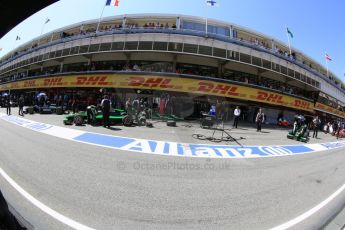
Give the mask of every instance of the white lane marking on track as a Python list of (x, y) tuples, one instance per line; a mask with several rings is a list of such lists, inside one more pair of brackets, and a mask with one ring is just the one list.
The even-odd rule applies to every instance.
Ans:
[(6, 173), (1, 167), (0, 169), (0, 173), (5, 180), (15, 189), (24, 197), (30, 202), (38, 208), (47, 214), (59, 221), (75, 229), (82, 230), (92, 230), (94, 229), (87, 226), (73, 220), (55, 211), (44, 204), (35, 198), (27, 192), (21, 187), (11, 178)]
[(70, 140), (87, 132), (83, 131), (72, 129), (56, 126), (54, 126), (50, 129), (49, 129), (41, 131), (40, 132), (53, 136), (61, 138)]
[[(62, 127), (34, 121), (15, 116), (8, 116), (0, 112), (0, 118), (6, 121), (31, 130), (42, 133), (72, 141), (93, 145), (105, 148), (108, 148), (120, 150), (125, 150), (120, 147), (112, 147), (107, 145), (92, 143), (87, 141), (83, 141), (74, 139), (83, 134), (89, 133), (99, 135), (112, 137), (119, 138), (128, 138), (130, 137), (108, 135), (110, 134), (102, 134), (91, 132), (82, 131), (64, 127)], [(169, 142), (169, 150), (170, 154), (158, 153), (155, 151), (148, 151), (131, 149), (127, 149), (127, 151), (154, 154), (166, 155), (170, 156), (191, 157), (200, 157), (217, 158), (220, 156), (193, 155), (191, 151), (190, 145), (196, 145), (196, 144), (184, 143)], [(265, 156), (255, 155), (251, 155), (239, 156), (238, 154), (235, 156), (231, 156), (226, 154), (221, 158), (254, 158), (263, 157), (267, 158), (281, 156), (297, 155), (292, 153), (288, 154), (287, 153), (283, 154), (270, 154)], [(327, 150), (329, 149), (321, 144), (308, 144), (304, 145), (315, 152)], [(183, 155), (176, 152), (171, 153), (170, 148), (174, 145), (180, 144), (184, 150)], [(134, 141), (146, 144), (147, 145), (149, 141), (156, 142), (155, 140), (143, 139), (130, 138), (135, 140)], [(219, 146), (213, 144), (197, 144), (199, 147), (213, 147)], [(244, 145), (245, 149), (252, 151), (251, 148), (261, 146), (245, 146)], [(302, 154), (306, 153), (310, 153), (310, 151), (305, 152), (298, 152), (298, 155)], [(329, 143), (324, 143), (322, 144), (343, 143), (341, 142), (331, 142)], [(281, 145), (278, 147), (283, 148), (286, 146), (292, 146), (290, 145)], [(218, 145), (224, 148), (224, 145)], [(273, 146), (264, 146), (270, 148)], [(334, 147), (334, 149), (342, 146)], [(44, 129), (44, 128), (49, 126), (49, 128)]]
[[(50, 124), (51, 128), (46, 130), (37, 130), (31, 129), (31, 130), (42, 133), (57, 137), (74, 141), (76, 141), (72, 139), (86, 133), (96, 134), (104, 136), (124, 138), (130, 138), (130, 137), (112, 135), (93, 132), (87, 131), (83, 131), (71, 128), (68, 128), (55, 125), (51, 125)], [(328, 150), (327, 147), (322, 146), (322, 144), (337, 143), (341, 143), (345, 141), (334, 141), (336, 142), (321, 143), (305, 144), (303, 145), (314, 150), (319, 151)], [(4, 113), (0, 113), (0, 118), (10, 123), (26, 128), (28, 128), (27, 125), (21, 125), (15, 123), (5, 118), (10, 117)], [(12, 115), (10, 116), (13, 117), (30, 122), (42, 124), (49, 125), (49, 124), (23, 118)], [(198, 143), (198, 146), (226, 146), (228, 145), (210, 144), (202, 144)], [(167, 143), (171, 143), (185, 145), (196, 145), (196, 143), (189, 143), (165, 142)], [(152, 139), (145, 139), (131, 138), (136, 140), (143, 141), (157, 141)], [(292, 145), (279, 145), (279, 147), (290, 146), (294, 146)], [(260, 147), (258, 146), (251, 145), (249, 146), (243, 146), (246, 147)], [(89, 142), (77, 141), (83, 143), (87, 143)], [(270, 147), (273, 145), (268, 145), (264, 147)], [(94, 144), (100, 146), (105, 146)], [(276, 144), (272, 146), (277, 146)]]
[(323, 146), (320, 144), (306, 144), (305, 146), (314, 150), (315, 151), (319, 151), (328, 150), (328, 148), (324, 146)]
[[(67, 221), (66, 224), (72, 227), (75, 225), (79, 227), (73, 227), (79, 229), (93, 229), (86, 226), (80, 224), (60, 214), (46, 206), (42, 203), (37, 200), (29, 194), (18, 185), (0, 168), (0, 174), (19, 192), (31, 202), (45, 212), (64, 223)], [(330, 202), (337, 196), (345, 189), (345, 183), (334, 193), (326, 199), (316, 206), (308, 211), (297, 217), (285, 223), (270, 229), (273, 230), (284, 230), (289, 228), (301, 222), (309, 217), (318, 211)], [(315, 151), (320, 151), (328, 149), (320, 144), (306, 144), (305, 146), (309, 147)], [(73, 130), (65, 128), (56, 126), (56, 127), (61, 128), (58, 133), (61, 135), (54, 135), (53, 132), (45, 132), (48, 134), (68, 139), (71, 138), (65, 136), (62, 131), (69, 130)], [(97, 144), (87, 143), (89, 144), (103, 147)], [(76, 141), (82, 143), (86, 143), (88, 142)], [(83, 131), (78, 131), (81, 132)], [(106, 135), (109, 136), (111, 135)], [(74, 224), (72, 225), (69, 224)]]
[(327, 198), (316, 206), (312, 208), (306, 212), (287, 222), (273, 228), (270, 229), (272, 230), (284, 230), (289, 228), (303, 221), (309, 217), (314, 214), (329, 203), (342, 192), (345, 188), (345, 184), (343, 184), (340, 188)]
[[(4, 120), (13, 124), (15, 124), (25, 128), (31, 129), (31, 130), (47, 134), (53, 136), (65, 139), (69, 139), (70, 140), (87, 132), (84, 131), (62, 127), (34, 121), (27, 119), (19, 117), (14, 116), (8, 117), (8, 116), (1, 113), (0, 112), (0, 117)], [(49, 129), (44, 129), (40, 130), (40, 128), (36, 129), (30, 125), (36, 125), (34, 124), (39, 124), (47, 126), (49, 126)], [(13, 118), (21, 121), (25, 121), (25, 123), (21, 125), (13, 122), (14, 121), (8, 120)]]

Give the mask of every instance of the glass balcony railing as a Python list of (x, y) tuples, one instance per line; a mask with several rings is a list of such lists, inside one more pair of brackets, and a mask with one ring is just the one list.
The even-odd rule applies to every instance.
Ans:
[(11, 57), (0, 64), (0, 67), (10, 62), (23, 56), (45, 48), (47, 47), (81, 39), (103, 36), (110, 35), (122, 34), (141, 33), (151, 33), (174, 34), (189, 35), (191, 36), (206, 37), (229, 43), (232, 43), (247, 47), (261, 52), (265, 52), (292, 63), (308, 71), (324, 80), (345, 94), (345, 90), (340, 86), (336, 84), (326, 76), (302, 62), (292, 57), (284, 54), (279, 53), (278, 51), (266, 46), (260, 44), (256, 44), (251, 41), (246, 40), (237, 38), (232, 38), (228, 36), (200, 31), (187, 29), (165, 28), (135, 27), (137, 28), (121, 28), (111, 29), (106, 31), (90, 32), (82, 32), (78, 34), (74, 35), (70, 35), (66, 34), (65, 36), (61, 38), (35, 47), (16, 54)]

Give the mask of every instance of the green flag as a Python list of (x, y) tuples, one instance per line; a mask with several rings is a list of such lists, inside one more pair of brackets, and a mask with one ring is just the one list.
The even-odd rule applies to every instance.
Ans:
[(288, 29), (290, 28), (286, 28), (287, 32), (290, 36), (292, 39), (293, 37), (293, 33)]

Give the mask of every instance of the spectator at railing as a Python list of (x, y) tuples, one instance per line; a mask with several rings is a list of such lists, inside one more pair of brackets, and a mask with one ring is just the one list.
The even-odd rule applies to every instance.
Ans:
[(128, 24), (125, 26), (129, 29), (136, 29), (138, 26), (138, 24)]
[[(75, 34), (73, 33), (62, 32), (60, 35), (61, 39), (70, 37), (90, 34), (95, 32), (95, 28), (89, 28), (86, 30), (81, 30)], [(157, 22), (156, 23), (150, 22), (149, 24), (145, 23), (143, 27), (143, 28), (147, 28), (166, 29), (170, 28), (168, 23), (166, 23), (164, 27), (163, 23)], [(290, 59), (295, 61), (296, 59), (296, 54), (292, 52), (291, 56), (287, 51), (283, 51), (275, 46), (271, 48), (272, 52), (281, 54)], [(249, 42), (258, 46), (266, 49), (270, 49), (268, 45), (263, 41), (261, 41), (257, 38), (251, 38)], [(112, 25), (104, 26), (101, 27), (101, 31), (109, 31), (113, 30), (122, 29), (122, 24), (116, 24)], [(9, 57), (5, 60), (2, 62), (16, 58), (20, 54), (24, 53), (30, 49), (27, 48), (20, 51), (16, 51), (11, 57)], [(139, 28), (138, 24), (134, 23), (132, 24), (128, 24), (127, 28), (132, 29), (134, 29)], [(318, 73), (320, 72), (315, 71), (314, 66), (313, 67), (311, 63), (307, 64), (309, 65), (310, 70)], [(31, 46), (31, 49), (33, 49), (39, 46), (36, 42), (35, 44)], [(172, 29), (176, 29), (176, 25), (174, 23), (171, 27)], [(301, 60), (303, 65), (307, 65), (305, 61)], [(245, 41), (241, 36), (240, 41), (246, 42)], [(336, 84), (333, 78), (331, 80), (332, 83)], [(339, 88), (345, 88), (341, 86)]]
[(130, 71), (131, 70), (128, 64), (127, 64), (123, 67), (123, 71)]
[(278, 53), (279, 51), (279, 49), (275, 46), (273, 46), (272, 50), (274, 53)]
[(136, 63), (134, 64), (132, 69), (135, 71), (140, 71), (140, 68)]
[(95, 71), (96, 69), (96, 67), (94, 63), (92, 63), (91, 67), (91, 71)]

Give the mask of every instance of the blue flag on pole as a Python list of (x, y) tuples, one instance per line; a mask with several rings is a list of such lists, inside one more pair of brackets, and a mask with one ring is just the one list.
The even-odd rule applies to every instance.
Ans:
[(215, 6), (217, 2), (213, 0), (208, 0), (206, 1), (207, 5), (211, 6)]

